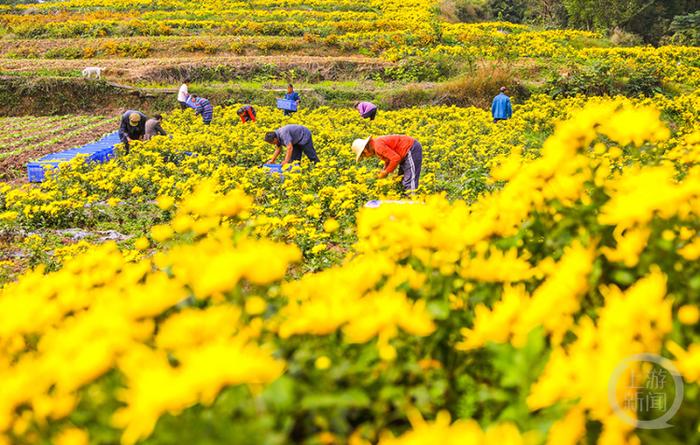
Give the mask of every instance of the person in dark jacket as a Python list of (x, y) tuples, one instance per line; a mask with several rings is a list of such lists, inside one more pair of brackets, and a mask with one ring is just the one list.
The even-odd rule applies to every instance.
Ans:
[(302, 152), (314, 163), (319, 162), (319, 159), (314, 149), (311, 131), (306, 127), (299, 125), (289, 124), (274, 131), (266, 133), (264, 141), (275, 146), (275, 152), (273, 156), (267, 163), (274, 164), (281, 151), (281, 147), (286, 146), (286, 153), (282, 165), (301, 160)]
[(128, 154), (130, 149), (129, 145), (129, 141), (142, 140), (145, 134), (145, 126), (147, 118), (146, 115), (138, 111), (129, 110), (122, 114), (119, 132), (120, 141), (124, 144), (126, 154)]
[(190, 96), (191, 100), (190, 101), (195, 111), (195, 115), (201, 115), (204, 124), (209, 125), (213, 118), (213, 107), (210, 102), (210, 101), (202, 97), (193, 94)]
[(512, 117), (512, 106), (510, 98), (505, 94), (507, 92), (507, 88), (504, 86), (500, 88), (500, 93), (493, 99), (492, 106), (492, 112), (493, 122), (495, 123), (499, 121), (508, 119)]
[(251, 122), (256, 122), (256, 112), (254, 108), (250, 105), (245, 105), (237, 110), (237, 114), (241, 119), (242, 123)]
[(147, 120), (145, 126), (145, 131), (144, 140), (147, 141), (153, 137), (157, 135), (162, 135), (164, 136), (168, 134), (162, 127), (162, 116), (159, 114), (155, 114), (153, 118)]

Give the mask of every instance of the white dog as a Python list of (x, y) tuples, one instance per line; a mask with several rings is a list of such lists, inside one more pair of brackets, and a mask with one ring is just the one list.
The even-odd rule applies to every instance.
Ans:
[(82, 72), (83, 77), (86, 78), (90, 78), (94, 76), (96, 79), (100, 79), (103, 68), (99, 67), (86, 67)]

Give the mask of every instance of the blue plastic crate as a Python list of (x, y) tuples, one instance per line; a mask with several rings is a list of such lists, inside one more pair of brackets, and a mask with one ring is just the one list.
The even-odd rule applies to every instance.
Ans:
[(47, 163), (30, 162), (27, 166), (28, 176), (29, 182), (41, 182), (44, 180), (45, 172), (44, 167), (45, 165), (53, 167), (51, 164)]
[(297, 111), (297, 104), (295, 101), (283, 99), (277, 99), (277, 108), (280, 109), (287, 111)]
[(377, 208), (384, 204), (406, 204), (410, 205), (417, 204), (422, 204), (418, 201), (406, 200), (371, 200), (366, 203), (364, 207), (369, 208)]
[(290, 171), (292, 167), (291, 165), (287, 165), (283, 169), (282, 164), (264, 164), (263, 167), (268, 170), (268, 174), (277, 176), (279, 178), (283, 181), (285, 180), (284, 173)]
[(282, 173), (282, 164), (264, 164), (263, 167), (269, 169), (269, 173)]

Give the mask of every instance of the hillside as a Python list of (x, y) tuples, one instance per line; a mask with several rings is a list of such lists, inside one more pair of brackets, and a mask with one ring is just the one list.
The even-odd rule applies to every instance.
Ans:
[[(187, 78), (219, 104), (247, 101), (271, 103), (271, 91), (283, 89), (290, 80), (307, 93), (312, 103), (345, 106), (366, 96), (390, 108), (429, 103), (485, 104), (502, 82), (516, 87), (516, 99), (524, 99), (532, 93), (649, 95), (661, 90), (673, 91), (697, 88), (698, 56), (696, 49), (680, 47), (616, 47), (600, 34), (582, 31), (553, 31), (506, 23), (464, 24), (445, 22), (424, 2), (405, 3), (379, 2), (336, 4), (325, 2), (215, 2), (192, 9), (190, 1), (170, 2), (163, 8), (149, 1), (128, 3), (79, 0), (75, 2), (52, 2), (0, 7), (0, 71), (2, 92), (9, 98), (0, 109), (2, 113), (42, 113), (98, 112), (121, 107), (128, 92), (90, 85), (81, 78), (82, 67), (93, 66), (105, 67), (105, 76), (112, 84), (151, 88), (141, 96), (141, 108), (167, 112), (172, 89)], [(472, 80), (458, 90), (432, 87), (416, 101), (404, 86), (416, 82), (441, 82), (462, 76)], [(42, 89), (49, 89), (57, 93), (38, 98)], [(93, 102), (79, 99), (87, 96), (97, 96)]]
[[(0, 445), (345, 445), (682, 445), (700, 443), (700, 118), (700, 47), (693, 46), (691, 2), (670, 1), (660, 5), (628, 1), (595, 2), (489, 0), (425, 1), (373, 0), (69, 0), (0, 4), (0, 280)], [(115, 145), (113, 158), (77, 156), (45, 170), (43, 182), (26, 183), (26, 161), (94, 141), (118, 129), (122, 118), (130, 140)], [(298, 112), (285, 114), (274, 106), (291, 81), (301, 97)], [(163, 134), (144, 139), (140, 114), (163, 113)], [(175, 94), (185, 80), (190, 92), (211, 99), (180, 108)], [(83, 79), (84, 67), (102, 67), (102, 79)], [(547, 27), (565, 20), (588, 30)], [(629, 31), (646, 23), (655, 28), (635, 37)], [(463, 21), (500, 18), (529, 22)], [(639, 44), (654, 35), (659, 46)], [(237, 114), (248, 103), (257, 113)]]

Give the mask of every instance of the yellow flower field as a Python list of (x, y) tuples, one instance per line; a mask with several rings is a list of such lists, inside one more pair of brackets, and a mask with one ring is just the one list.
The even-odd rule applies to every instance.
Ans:
[[(329, 443), (579, 444), (635, 444), (652, 436), (623, 422), (608, 403), (609, 379), (617, 364), (634, 353), (656, 353), (673, 360), (686, 382), (685, 400), (668, 437), (691, 441), (697, 434), (699, 356), (697, 334), (700, 208), (700, 126), (692, 110), (700, 108), (700, 96), (696, 93), (673, 98), (625, 99), (535, 97), (515, 109), (514, 119), (494, 125), (487, 112), (475, 108), (431, 107), (381, 113), (375, 122), (362, 121), (354, 111), (322, 108), (284, 117), (276, 110), (260, 107), (258, 123), (241, 125), (233, 108), (216, 108), (213, 125), (206, 127), (189, 112), (174, 111), (164, 119), (173, 136), (133, 145), (131, 154), (97, 167), (78, 162), (38, 186), (2, 187), (0, 217), (5, 228), (42, 231), (26, 238), (27, 247), (51, 259), (1, 289), (0, 308), (0, 443)], [(425, 146), (424, 174), (417, 204), (362, 208), (369, 199), (402, 197), (397, 178), (375, 179), (378, 168), (372, 161), (356, 165), (348, 146), (355, 137), (395, 132), (411, 133)], [(272, 153), (261, 137), (291, 119), (309, 124), (321, 162), (313, 168), (305, 162), (280, 176), (259, 167)], [(46, 253), (41, 236), (64, 227), (103, 227), (125, 219), (135, 236), (125, 241), (76, 245), (75, 249)]]
[[(83, 111), (101, 109), (80, 91), (119, 98), (99, 115), (140, 105), (150, 114), (175, 104), (169, 90), (188, 77), (191, 92), (207, 96), (215, 106), (211, 126), (187, 109), (164, 112), (165, 136), (132, 143), (128, 155), (120, 144), (116, 159), (98, 166), (79, 158), (50, 172), (41, 184), (0, 184), (0, 445), (346, 444), (351, 445), (640, 445), (700, 443), (700, 118), (700, 48), (687, 46), (619, 46), (599, 32), (497, 22), (453, 23), (440, 9), (450, 2), (382, 0), (211, 0), (72, 0), (0, 5), (0, 67), (7, 114), (21, 114), (24, 105), (49, 115), (69, 105)], [(350, 146), (355, 138), (408, 133), (425, 147), (419, 188), (407, 196), (396, 173), (379, 180), (380, 163), (374, 158), (357, 163)], [(107, 118), (78, 116), (4, 117), (6, 157), (51, 145), (59, 125), (101, 128)], [(274, 152), (264, 134), (292, 122), (310, 128), (320, 163), (300, 162), (277, 174), (262, 166)], [(502, 83), (513, 90), (514, 117), (496, 124), (487, 109), (437, 104), (486, 104)], [(304, 97), (300, 111), (288, 117), (271, 106), (278, 84), (294, 81)], [(381, 104), (376, 121), (363, 120), (348, 104), (361, 97)], [(257, 122), (242, 124), (235, 111), (249, 99), (257, 109)], [(105, 80), (80, 79), (82, 68), (104, 66)], [(42, 98), (24, 97), (25, 90), (46, 93)], [(371, 207), (369, 200), (395, 201)]]

